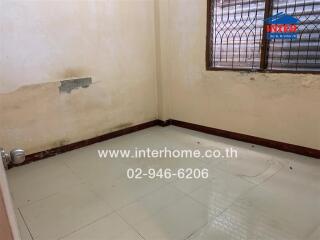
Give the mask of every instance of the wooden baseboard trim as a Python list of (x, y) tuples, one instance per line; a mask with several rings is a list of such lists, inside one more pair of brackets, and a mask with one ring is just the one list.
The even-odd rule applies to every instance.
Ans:
[[(41, 160), (50, 157), (63, 153), (70, 151), (90, 145), (117, 137), (127, 134), (142, 130), (151, 127), (160, 125), (164, 122), (162, 121), (158, 120), (154, 120), (152, 121), (133, 126), (123, 129), (108, 133), (103, 135), (73, 143), (58, 147), (43, 151), (31, 154), (26, 156), (26, 158), (25, 162), (19, 165), (14, 165), (17, 166), (24, 165), (32, 162)], [(15, 166), (11, 166), (9, 167), (13, 167)]]
[(320, 150), (305, 147), (291, 144), (262, 138), (248, 135), (229, 131), (204, 126), (186, 122), (171, 119), (167, 121), (172, 125), (197, 131), (213, 135), (219, 136), (236, 140), (254, 144), (263, 146), (280, 150), (284, 151), (298, 154), (306, 156), (320, 159)]
[[(26, 156), (26, 161), (22, 165), (23, 165), (57, 155), (63, 153), (87, 146), (93, 144), (104, 141), (127, 134), (142, 130), (151, 127), (156, 126), (160, 126), (164, 127), (172, 125), (209, 134), (223, 137), (245, 142), (263, 146), (307, 156), (320, 159), (320, 150), (304, 147), (287, 143), (270, 140), (262, 138), (239, 133), (218, 129), (195, 124), (172, 119), (169, 119), (165, 121), (159, 119), (126, 128), (89, 139), (69, 144), (51, 149), (31, 154)], [(20, 166), (19, 164), (14, 166)]]
[(158, 120), (158, 125), (164, 127), (172, 125), (171, 121), (173, 120), (169, 119), (167, 120), (163, 121), (165, 120)]

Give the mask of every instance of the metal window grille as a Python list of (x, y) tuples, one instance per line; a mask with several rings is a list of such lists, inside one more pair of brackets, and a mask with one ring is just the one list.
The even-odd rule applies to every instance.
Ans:
[[(268, 71), (313, 72), (320, 71), (320, 0), (208, 0), (208, 24), (207, 47), (207, 65), (208, 69), (223, 69), (242, 70), (247, 69), (255, 71)], [(297, 39), (278, 39), (268, 40), (266, 36), (266, 28), (264, 23), (264, 19), (281, 12), (285, 13), (299, 19), (297, 34)]]

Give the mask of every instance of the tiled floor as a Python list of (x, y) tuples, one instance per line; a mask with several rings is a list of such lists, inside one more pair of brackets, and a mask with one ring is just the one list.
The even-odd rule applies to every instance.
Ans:
[[(22, 238), (24, 240), (54, 240), (58, 239), (69, 240), (180, 240), (184, 239), (211, 240), (237, 239), (250, 240), (320, 240), (320, 164), (319, 160), (278, 151), (170, 126), (165, 128), (155, 127), (97, 144), (31, 164), (9, 170), (8, 175)], [(226, 159), (98, 159), (97, 149), (134, 149), (134, 147), (159, 149), (165, 147), (173, 149), (220, 149), (232, 147), (238, 150), (238, 158)], [(191, 180), (180, 180), (176, 178), (169, 180), (153, 180), (145, 178), (140, 180), (129, 180), (126, 176), (126, 169), (139, 167), (144, 169), (153, 168), (209, 168), (209, 179)]]

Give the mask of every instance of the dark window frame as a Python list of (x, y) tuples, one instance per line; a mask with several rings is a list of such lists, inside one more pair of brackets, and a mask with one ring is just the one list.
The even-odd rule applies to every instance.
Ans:
[[(303, 74), (320, 74), (320, 69), (316, 71), (279, 70), (273, 70), (267, 69), (268, 61), (269, 46), (266, 34), (267, 36), (265, 24), (263, 28), (262, 43), (260, 60), (260, 68), (256, 69), (248, 68), (249, 69), (241, 68), (232, 68), (218, 67), (212, 66), (212, 60), (210, 53), (214, 52), (213, 51), (213, 43), (212, 39), (213, 35), (211, 23), (212, 22), (213, 14), (212, 16), (213, 11), (214, 1), (218, 0), (207, 0), (207, 17), (206, 50), (206, 71), (224, 71), (247, 72), (251, 72), (274, 73), (280, 73)], [(265, 0), (265, 6), (264, 19), (271, 17), (272, 12), (273, 0)]]

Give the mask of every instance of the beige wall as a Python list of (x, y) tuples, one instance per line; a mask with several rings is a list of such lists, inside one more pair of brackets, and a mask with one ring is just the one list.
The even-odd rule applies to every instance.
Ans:
[[(158, 118), (155, 45), (155, 8), (153, 0), (70, 0), (56, 1), (38, 0), (34, 1), (24, 0), (17, 1), (9, 0), (1, 0), (0, 6), (0, 145), (8, 149), (19, 147), (26, 149), (28, 154), (103, 134), (112, 131)], [(93, 83), (90, 87), (77, 89), (69, 93), (59, 93), (60, 80), (92, 76)]]
[[(254, 74), (231, 72), (209, 72), (205, 70), (206, 0), (114, 0), (80, 1), (74, 0), (52, 1), (43, 0), (31, 1), (23, 1), (1, 0), (0, 7), (0, 145), (7, 148), (22, 147), (31, 153), (89, 138), (122, 128), (155, 119), (159, 117), (164, 120), (170, 118), (252, 135), (264, 138), (320, 149), (320, 75)], [(92, 76), (93, 84), (87, 88), (80, 88), (69, 93), (59, 93), (60, 80)]]
[(160, 35), (166, 36), (166, 40), (161, 42), (161, 51), (165, 53), (162, 57), (162, 62), (167, 64), (162, 74), (167, 76), (160, 79), (167, 98), (167, 105), (163, 108), (162, 117), (175, 119), (265, 138), (313, 148), (320, 149), (320, 75), (272, 74), (257, 73), (253, 74), (234, 72), (209, 72), (205, 70), (206, 22), (206, 0), (160, 0), (161, 16), (168, 20), (161, 19), (162, 23)]

